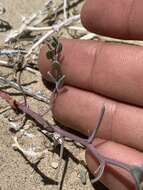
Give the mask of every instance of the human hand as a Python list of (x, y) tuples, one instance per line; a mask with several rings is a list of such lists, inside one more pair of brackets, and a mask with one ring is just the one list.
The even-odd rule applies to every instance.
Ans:
[[(97, 138), (94, 141), (95, 146), (100, 153), (105, 156), (131, 165), (143, 165), (143, 156), (142, 152), (143, 148), (142, 142), (143, 136), (143, 108), (142, 110), (143, 102), (143, 51), (143, 47), (112, 43), (108, 43), (97, 41), (91, 41), (71, 40), (63, 39), (61, 42), (63, 46), (63, 50), (60, 57), (63, 72), (66, 76), (65, 84), (66, 84), (67, 91), (58, 95), (54, 103), (53, 112), (55, 118), (67, 127), (77, 130), (86, 135), (90, 135), (95, 127), (99, 114), (104, 103), (106, 109), (105, 114), (99, 130)], [(143, 25), (142, 21), (143, 11), (143, 1), (118, 0), (119, 1), (111, 0), (86, 0), (81, 13), (82, 24), (89, 30), (93, 32), (118, 38), (130, 39), (143, 40)], [(113, 190), (117, 189), (125, 190), (129, 189), (134, 190), (135, 188), (134, 182), (131, 176), (126, 172), (112, 166), (108, 166), (105, 171), (105, 173), (101, 180), (109, 189)], [(50, 61), (46, 58), (47, 47), (43, 46), (41, 49), (39, 61), (39, 68), (44, 78), (47, 79), (47, 73), (50, 69)], [(87, 151), (86, 156), (87, 163), (89, 168), (93, 174), (96, 169), (97, 163)]]

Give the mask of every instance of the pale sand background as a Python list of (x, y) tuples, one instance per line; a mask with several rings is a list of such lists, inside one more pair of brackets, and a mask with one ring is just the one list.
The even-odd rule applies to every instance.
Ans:
[[(50, 153), (42, 160), (38, 166), (38, 169), (34, 170), (22, 156), (19, 152), (13, 150), (12, 145), (13, 141), (12, 138), (12, 134), (9, 130), (9, 125), (8, 127), (7, 119), (5, 119), (0, 114), (0, 190), (56, 190), (58, 186), (51, 185), (53, 181), (55, 174), (55, 170), (51, 168), (49, 163), (52, 161), (52, 154)], [(30, 15), (37, 10), (42, 7), (42, 3), (44, 3), (44, 0), (2, 0), (0, 1), (6, 9), (6, 12), (1, 18), (9, 21), (14, 28), (18, 28), (21, 23), (21, 15), (26, 16)], [(65, 177), (62, 190), (91, 190), (93, 189), (88, 179), (87, 185), (82, 185), (79, 176), (80, 169), (80, 165), (76, 163), (69, 157), (68, 168)], [(49, 142), (39, 133), (35, 129), (31, 129), (31, 131), (35, 136), (35, 144), (40, 147), (45, 146), (45, 143)], [(82, 160), (84, 157), (84, 153), (81, 149), (73, 147), (72, 143), (68, 143), (67, 148), (76, 155), (79, 160)], [(31, 105), (38, 111), (43, 109), (43, 104), (36, 101), (30, 99)], [(26, 74), (23, 78), (24, 81), (30, 81), (34, 75), (28, 75)], [(39, 78), (39, 83), (32, 87), (37, 91), (42, 85), (42, 84)], [(1, 73), (10, 72), (10, 71), (1, 67), (0, 70)], [(6, 34), (0, 32), (0, 38), (2, 42)], [(25, 138), (21, 139), (21, 144), (24, 145), (28, 142)], [(5, 102), (0, 99), (0, 105), (1, 107), (5, 106)], [(13, 114), (13, 111), (5, 113), (5, 117), (9, 116), (9, 114)], [(44, 88), (43, 86), (43, 90), (47, 90)]]

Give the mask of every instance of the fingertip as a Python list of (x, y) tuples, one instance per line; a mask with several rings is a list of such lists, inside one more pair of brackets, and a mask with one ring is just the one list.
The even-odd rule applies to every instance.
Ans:
[(142, 40), (143, 38), (143, 26), (142, 22), (143, 12), (142, 10), (143, 2), (142, 0), (117, 0), (119, 1), (113, 0), (108, 1), (106, 0), (86, 0), (81, 12), (81, 19), (82, 23), (86, 29), (87, 28), (89, 31), (102, 35), (117, 38), (129, 40)]
[(106, 36), (113, 37), (117, 38), (128, 39), (127, 24), (127, 20), (129, 12), (130, 2), (129, 0), (123, 3), (119, 0), (114, 2), (114, 0), (110, 1), (110, 2), (106, 0), (86, 0), (85, 3), (82, 8), (81, 13), (81, 21), (84, 27), (91, 32)]

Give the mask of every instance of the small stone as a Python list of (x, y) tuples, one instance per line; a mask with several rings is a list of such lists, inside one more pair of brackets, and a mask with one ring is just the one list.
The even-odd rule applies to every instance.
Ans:
[(51, 166), (53, 169), (57, 169), (59, 164), (57, 163), (59, 162), (53, 162), (52, 161)]
[(15, 150), (19, 149), (18, 148), (16, 144), (12, 144), (12, 148)]
[(24, 126), (25, 131), (26, 130), (30, 129), (31, 126), (28, 124)]

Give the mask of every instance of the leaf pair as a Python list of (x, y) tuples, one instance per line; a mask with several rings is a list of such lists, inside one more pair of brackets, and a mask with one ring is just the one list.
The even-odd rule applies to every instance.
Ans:
[(58, 39), (54, 37), (50, 37), (52, 38), (47, 42), (50, 44), (48, 44), (50, 48), (50, 49), (47, 53), (47, 58), (51, 60), (54, 60), (58, 53), (59, 54), (62, 50), (62, 45), (58, 40)]
[(47, 73), (48, 77), (48, 80), (56, 85), (55, 89), (56, 87), (56, 91), (60, 91), (58, 90), (63, 86), (65, 78), (65, 75), (61, 76), (62, 77), (57, 80), (56, 79), (50, 72)]

